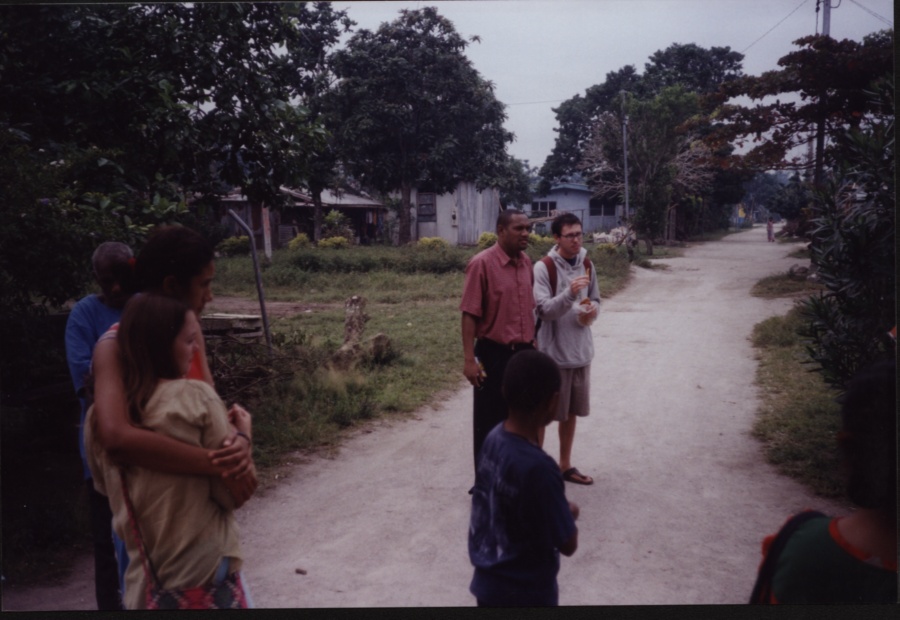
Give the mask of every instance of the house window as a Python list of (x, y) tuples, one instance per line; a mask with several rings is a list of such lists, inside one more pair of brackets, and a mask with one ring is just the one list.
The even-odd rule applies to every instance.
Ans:
[(418, 193), (416, 198), (417, 208), (417, 220), (420, 222), (436, 222), (436, 195), (433, 193)]
[(557, 209), (557, 205), (556, 201), (536, 201), (532, 203), (532, 211), (537, 212), (544, 212), (548, 213)]
[(606, 200), (598, 198), (591, 198), (589, 204), (589, 212), (591, 216), (607, 216), (614, 217), (616, 214), (616, 203), (612, 200)]

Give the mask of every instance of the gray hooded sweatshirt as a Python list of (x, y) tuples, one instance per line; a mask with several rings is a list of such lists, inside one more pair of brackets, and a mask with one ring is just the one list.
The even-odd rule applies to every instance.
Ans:
[[(534, 268), (534, 293), (537, 317), (543, 321), (537, 336), (538, 349), (550, 356), (562, 368), (577, 368), (587, 366), (591, 363), (594, 355), (593, 339), (590, 327), (581, 326), (577, 320), (577, 312), (571, 308), (576, 301), (569, 288), (570, 280), (585, 274), (584, 259), (588, 251), (582, 247), (573, 267), (558, 252), (558, 246), (554, 246), (548, 254), (556, 266), (557, 278), (556, 295), (552, 292), (547, 267), (542, 261), (536, 261)], [(589, 298), (599, 305), (600, 301), (596, 277), (596, 269), (592, 269), (590, 285), (578, 293), (578, 299)]]

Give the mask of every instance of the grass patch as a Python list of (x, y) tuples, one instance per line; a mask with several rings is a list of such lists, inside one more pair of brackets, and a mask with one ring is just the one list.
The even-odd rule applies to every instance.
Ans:
[(760, 397), (762, 405), (752, 430), (753, 435), (763, 443), (766, 458), (782, 473), (797, 479), (819, 495), (832, 498), (844, 498), (844, 483), (841, 477), (835, 435), (840, 426), (839, 407), (835, 401), (837, 393), (826, 384), (819, 373), (814, 370), (798, 331), (803, 325), (799, 307), (795, 307), (786, 316), (769, 318), (753, 327), (752, 342), (758, 350), (759, 364), (756, 375), (756, 383), (761, 389)]
[(814, 282), (804, 279), (799, 280), (792, 278), (786, 273), (766, 277), (756, 283), (751, 290), (751, 295), (758, 297), (769, 299), (784, 297), (807, 296), (819, 291), (823, 291), (825, 287), (819, 283)]
[[(461, 353), (458, 304), (464, 281), (464, 265), (477, 249), (374, 248), (278, 251), (262, 273), (267, 299), (325, 304), (314, 311), (275, 320), (271, 326), (278, 351), (273, 362), (263, 348), (245, 346), (209, 350), (220, 394), (227, 400), (240, 400), (253, 411), (255, 456), (262, 469), (276, 465), (291, 451), (337, 443), (341, 430), (369, 418), (384, 414), (406, 414), (435, 401), (444, 393), (461, 385)], [(329, 372), (327, 363), (344, 341), (344, 301), (353, 294), (367, 298), (365, 339), (383, 332), (391, 341), (392, 353), (387, 360), (362, 359), (350, 373)], [(601, 294), (605, 299), (625, 288), (632, 268), (624, 248), (607, 247), (591, 252)], [(216, 288), (221, 294), (250, 296), (256, 293), (250, 257), (228, 257), (217, 260)], [(316, 252), (326, 257), (310, 258)]]

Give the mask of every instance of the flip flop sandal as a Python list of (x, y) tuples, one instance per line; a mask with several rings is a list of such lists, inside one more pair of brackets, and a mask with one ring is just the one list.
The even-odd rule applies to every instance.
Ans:
[(571, 482), (576, 484), (589, 485), (593, 484), (593, 479), (582, 474), (578, 469), (573, 467), (563, 472), (563, 477), (565, 481)]

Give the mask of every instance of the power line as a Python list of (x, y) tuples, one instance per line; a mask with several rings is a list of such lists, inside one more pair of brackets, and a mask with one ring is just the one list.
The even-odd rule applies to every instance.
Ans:
[(893, 26), (893, 22), (871, 10), (861, 4), (855, 0), (848, 0), (858, 6), (873, 16), (890, 26)]
[(809, 1), (807, 0), (803, 0), (794, 10), (777, 23), (765, 33), (753, 42), (743, 50), (739, 53), (743, 54), (761, 40), (774, 30), (791, 16), (805, 4)]

